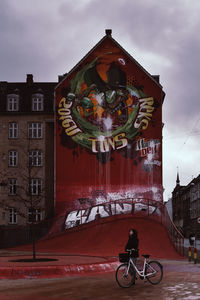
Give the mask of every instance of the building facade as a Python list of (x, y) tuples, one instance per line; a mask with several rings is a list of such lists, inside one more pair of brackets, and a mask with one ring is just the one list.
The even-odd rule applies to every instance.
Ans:
[(190, 235), (194, 235), (198, 238), (200, 238), (200, 226), (199, 222), (200, 214), (200, 175), (192, 180), (187, 186), (181, 186), (180, 184), (179, 175), (177, 175), (176, 187), (172, 193), (173, 218), (173, 220), (178, 229), (182, 232), (184, 236), (188, 238)]
[(54, 203), (54, 88), (57, 83), (51, 82), (33, 82), (33, 74), (28, 74), (25, 82), (0, 82), (0, 138), (1, 142), (0, 155), (0, 226), (14, 226), (30, 224), (32, 221), (36, 223), (45, 219), (53, 217)]
[(112, 30), (106, 30), (106, 34), (76, 66), (60, 81), (55, 90), (56, 112), (56, 202), (55, 213), (59, 216), (66, 216), (73, 212), (75, 216), (72, 221), (76, 223), (80, 210), (84, 210), (85, 221), (96, 217), (92, 209), (101, 204), (100, 215), (113, 214), (112, 209), (108, 210), (105, 206), (115, 200), (140, 199), (149, 199), (155, 202), (163, 202), (162, 171), (162, 106), (165, 94), (159, 81), (159, 76), (154, 76), (148, 73), (112, 36)]

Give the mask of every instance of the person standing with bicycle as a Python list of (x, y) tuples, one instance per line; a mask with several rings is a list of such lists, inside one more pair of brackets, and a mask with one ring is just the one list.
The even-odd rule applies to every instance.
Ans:
[(142, 254), (142, 257), (144, 257), (143, 267), (139, 269), (136, 264), (137, 258), (139, 255), (138, 250), (139, 240), (137, 235), (137, 231), (134, 229), (129, 229), (129, 238), (124, 250), (130, 254), (124, 253), (119, 253), (119, 261), (123, 264), (120, 264), (116, 270), (115, 277), (117, 282), (120, 287), (124, 288), (128, 288), (135, 284), (136, 272), (139, 278), (145, 281), (147, 279), (151, 284), (155, 285), (161, 282), (163, 275), (163, 266), (158, 261), (154, 260), (149, 261), (150, 254)]
[(133, 257), (137, 258), (139, 256), (138, 252), (138, 248), (139, 242), (137, 231), (134, 229), (130, 229), (129, 232), (129, 238), (127, 243), (125, 247), (125, 251), (132, 250), (130, 249), (134, 249), (136, 250), (132, 252), (131, 257)]
[[(134, 229), (130, 229), (129, 232), (129, 236), (128, 241), (125, 247), (125, 251), (127, 252), (131, 250), (132, 250), (133, 251), (129, 252), (130, 254), (130, 256), (135, 264), (136, 264), (137, 257), (139, 256), (138, 249), (139, 241), (137, 231)], [(130, 268), (130, 274), (131, 274), (135, 273), (135, 271), (132, 267), (131, 265)], [(131, 249), (135, 249), (135, 251), (134, 251)], [(136, 278), (136, 274), (135, 274), (135, 278)]]

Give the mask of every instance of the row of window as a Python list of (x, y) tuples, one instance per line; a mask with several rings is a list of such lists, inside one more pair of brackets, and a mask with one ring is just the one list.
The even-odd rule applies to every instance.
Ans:
[[(41, 195), (42, 191), (42, 182), (41, 178), (32, 178), (29, 183), (28, 188), (29, 194), (34, 195)], [(16, 178), (9, 178), (8, 181), (8, 194), (11, 195), (16, 195), (17, 193), (17, 189), (19, 188), (18, 183)]]
[[(42, 166), (42, 150), (31, 150), (29, 151), (28, 152), (28, 166)], [(18, 165), (18, 151), (14, 150), (10, 150), (8, 153), (8, 166), (11, 167), (17, 167)]]
[[(36, 139), (44, 137), (43, 136), (43, 130), (42, 123), (40, 122), (31, 122), (33, 123), (28, 123), (28, 138), (32, 139)], [(8, 133), (8, 137), (11, 139), (15, 139), (19, 137), (19, 128), (18, 123), (14, 122), (10, 122), (9, 124)]]
[[(40, 222), (42, 219), (42, 213), (40, 209), (33, 209), (29, 208), (27, 212), (27, 222), (29, 223), (36, 222)], [(9, 211), (8, 216), (8, 220), (9, 224), (17, 224), (18, 220), (18, 216), (16, 208), (10, 208)], [(3, 220), (5, 217), (5, 213), (3, 213)]]
[(200, 213), (200, 199), (196, 199), (198, 200), (192, 202), (191, 205), (190, 212), (191, 218), (194, 218), (199, 217)]
[[(19, 111), (19, 95), (14, 94), (11, 94), (7, 95), (7, 111)], [(35, 94), (33, 95), (32, 96), (32, 111), (43, 111), (44, 109), (44, 98), (43, 94)]]

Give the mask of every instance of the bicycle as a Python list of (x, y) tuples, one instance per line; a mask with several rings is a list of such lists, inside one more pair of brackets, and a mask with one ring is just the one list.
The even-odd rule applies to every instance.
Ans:
[(119, 266), (116, 271), (115, 277), (117, 282), (120, 287), (124, 288), (128, 288), (134, 284), (135, 284), (136, 274), (137, 273), (138, 274), (140, 279), (148, 280), (151, 284), (155, 285), (160, 283), (163, 277), (163, 267), (159, 262), (155, 260), (149, 261), (148, 260), (150, 256), (149, 254), (142, 255), (144, 258), (143, 266), (142, 270), (138, 270), (138, 269), (134, 260), (134, 258), (136, 262), (136, 258), (132, 257), (131, 256), (132, 252), (138, 250), (132, 249), (131, 249), (127, 251), (131, 253), (120, 253), (119, 256), (119, 261), (124, 263)]

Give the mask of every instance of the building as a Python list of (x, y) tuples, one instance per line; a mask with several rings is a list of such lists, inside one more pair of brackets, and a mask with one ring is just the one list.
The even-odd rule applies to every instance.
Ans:
[[(156, 207), (158, 202), (163, 202), (162, 167), (162, 107), (165, 95), (158, 75), (150, 75), (112, 36), (112, 31), (108, 29), (105, 35), (77, 65), (69, 72), (59, 77), (59, 83), (34, 82), (32, 74), (28, 74), (26, 82), (20, 83), (0, 82), (0, 137), (3, 142), (0, 154), (0, 187), (1, 191), (0, 208), (0, 226), (23, 226), (52, 217), (54, 210), (54, 91), (55, 88), (56, 125), (56, 165), (56, 171), (55, 212), (56, 216), (65, 218), (70, 212), (76, 211), (78, 216), (80, 209), (87, 209), (87, 219), (96, 217), (90, 215), (92, 206), (108, 203), (120, 199), (152, 201), (152, 205)], [(108, 213), (113, 213), (111, 208)]]
[[(105, 35), (73, 69), (64, 76), (55, 89), (55, 96), (57, 117), (56, 128), (56, 202), (55, 211), (56, 215), (65, 217), (70, 213), (78, 216), (82, 208), (86, 220), (91, 220), (96, 217), (92, 212), (92, 207), (106, 203), (108, 204), (114, 200), (141, 199), (152, 200), (153, 203), (163, 202), (162, 167), (162, 106), (165, 94), (159, 80), (159, 76), (149, 74), (112, 36), (112, 31), (107, 29)], [(102, 208), (102, 215), (106, 212), (112, 214), (112, 210)], [(76, 217), (72, 222), (76, 223)]]
[(200, 238), (200, 225), (198, 222), (200, 215), (200, 175), (192, 180), (189, 184), (185, 186), (181, 186), (180, 183), (179, 174), (177, 174), (176, 186), (172, 193), (173, 218), (173, 220), (178, 229), (182, 232), (184, 236), (188, 238), (192, 234), (196, 235), (196, 237)]
[(172, 211), (172, 198), (169, 198), (167, 202), (164, 203), (167, 209), (169, 215), (171, 219), (173, 218)]
[(33, 221), (36, 222), (53, 217), (54, 205), (54, 92), (55, 82), (34, 82), (32, 74), (28, 74), (25, 82), (0, 82), (0, 139), (1, 141), (0, 154), (0, 222), (1, 228), (5, 226), (10, 227), (25, 226)]

